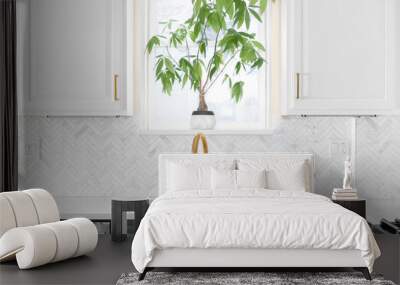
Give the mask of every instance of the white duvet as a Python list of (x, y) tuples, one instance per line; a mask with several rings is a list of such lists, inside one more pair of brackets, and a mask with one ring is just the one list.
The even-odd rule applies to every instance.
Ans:
[(323, 196), (304, 192), (248, 189), (249, 190), (212, 192), (206, 191), (183, 191), (167, 193), (154, 200), (142, 221), (134, 238), (132, 246), (132, 261), (137, 270), (141, 273), (151, 260), (155, 249), (176, 248), (260, 248), (343, 249), (356, 249), (360, 250), (367, 267), (372, 271), (373, 261), (379, 256), (380, 252), (369, 226), (365, 219), (354, 213), (341, 207)]

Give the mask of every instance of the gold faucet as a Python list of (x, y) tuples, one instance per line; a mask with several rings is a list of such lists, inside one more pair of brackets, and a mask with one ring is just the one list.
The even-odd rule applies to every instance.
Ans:
[(208, 146), (206, 136), (202, 133), (197, 133), (194, 138), (193, 140), (192, 147), (192, 152), (193, 154), (197, 154), (198, 153), (199, 141), (201, 139), (203, 149), (203, 153), (206, 154), (208, 153)]

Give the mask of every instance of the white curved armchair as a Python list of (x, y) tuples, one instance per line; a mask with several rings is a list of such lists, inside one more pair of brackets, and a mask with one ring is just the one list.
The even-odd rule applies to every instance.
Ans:
[(98, 238), (98, 233), (94, 224), (89, 220), (85, 218), (76, 218), (63, 221), (59, 221), (60, 217), (57, 205), (50, 193), (42, 189), (30, 189), (30, 190), (0, 193), (0, 262), (16, 258), (18, 265), (20, 269), (26, 269), (83, 255), (95, 249)]

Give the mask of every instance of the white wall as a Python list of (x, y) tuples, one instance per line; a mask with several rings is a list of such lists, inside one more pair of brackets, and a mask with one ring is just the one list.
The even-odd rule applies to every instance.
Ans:
[(379, 118), (361, 119), (357, 120), (357, 137), (356, 146), (357, 168), (356, 183), (363, 197), (367, 199), (368, 216), (374, 221), (378, 220), (382, 217), (394, 218), (395, 217), (400, 217), (400, 117), (381, 117)]
[[(20, 188), (39, 187), (46, 188), (55, 195), (62, 212), (109, 212), (111, 196), (127, 196), (137, 198), (155, 197), (157, 190), (157, 158), (159, 153), (168, 152), (190, 152), (192, 136), (149, 136), (138, 134), (138, 117), (128, 118), (56, 118), (20, 117)], [(273, 135), (251, 136), (209, 136), (210, 152), (264, 152), (283, 151), (292, 152), (301, 151), (314, 152), (316, 159), (316, 192), (329, 196), (332, 188), (341, 186), (344, 159), (349, 153), (352, 145), (355, 145), (356, 181), (360, 196), (367, 198), (367, 214), (370, 221), (377, 222), (381, 217), (392, 218), (400, 216), (400, 117), (358, 118), (300, 118), (295, 117), (283, 119)], [(22, 78), (18, 86), (20, 95), (26, 93), (29, 87), (29, 77), (27, 73), (29, 37), (24, 31), (26, 26), (28, 0), (18, 0), (21, 27), (19, 52), (20, 56), (19, 66)], [(396, 71), (395, 90), (400, 90), (400, 57), (397, 53), (395, 61)], [(400, 50), (400, 32), (396, 32), (396, 50)], [(356, 120), (355, 137), (352, 133), (353, 120)], [(398, 17), (396, 27), (400, 29), (400, 17)], [(397, 10), (400, 11), (400, 1), (396, 1)], [(21, 110), (24, 102), (19, 101)]]
[[(142, 135), (138, 133), (137, 118), (42, 118), (26, 117), (25, 122), (25, 172), (20, 179), (23, 187), (42, 187), (52, 192), (59, 203), (62, 212), (110, 212), (110, 197), (119, 196), (138, 198), (155, 197), (157, 192), (157, 159), (159, 154), (165, 152), (190, 152), (192, 136), (156, 136)], [(343, 174), (343, 162), (353, 142), (352, 129), (353, 120), (356, 120), (356, 167), (357, 177), (356, 182), (361, 196), (368, 199), (367, 213), (370, 220), (376, 222), (382, 217), (392, 218), (399, 215), (400, 197), (400, 143), (400, 118), (297, 118), (283, 119), (280, 125), (273, 135), (251, 136), (208, 136), (210, 152), (272, 152), (276, 151), (295, 152), (314, 152), (316, 159), (316, 192), (329, 196), (333, 187), (340, 187)]]
[(400, 104), (400, 1), (395, 1), (395, 8), (396, 14), (395, 21), (396, 21), (394, 30), (395, 40), (395, 49), (394, 60), (393, 64), (395, 65), (395, 73), (394, 84), (393, 88), (394, 88), (398, 104), (399, 102)]

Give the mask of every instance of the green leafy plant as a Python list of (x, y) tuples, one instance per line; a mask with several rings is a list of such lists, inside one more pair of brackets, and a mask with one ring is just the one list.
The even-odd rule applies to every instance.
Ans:
[[(267, 6), (267, 0), (192, 0), (193, 8), (192, 16), (183, 23), (172, 20), (160, 23), (164, 25), (162, 34), (152, 36), (147, 43), (146, 50), (149, 54), (157, 48), (165, 48), (164, 52), (156, 55), (155, 72), (156, 80), (161, 82), (163, 93), (171, 95), (174, 84), (178, 83), (182, 88), (189, 82), (191, 88), (199, 94), (199, 104), (198, 111), (207, 111), (208, 107), (205, 100), (205, 96), (215, 83), (220, 78), (229, 85), (232, 99), (237, 103), (242, 99), (244, 81), (235, 81), (234, 77), (243, 72), (249, 72), (262, 67), (265, 61), (263, 54), (265, 50), (263, 44), (256, 39), (256, 34), (248, 32), (253, 19), (262, 22), (262, 16)], [(171, 48), (181, 50), (182, 57), (176, 59), (171, 52)], [(227, 72), (228, 66), (234, 66), (233, 71)]]

